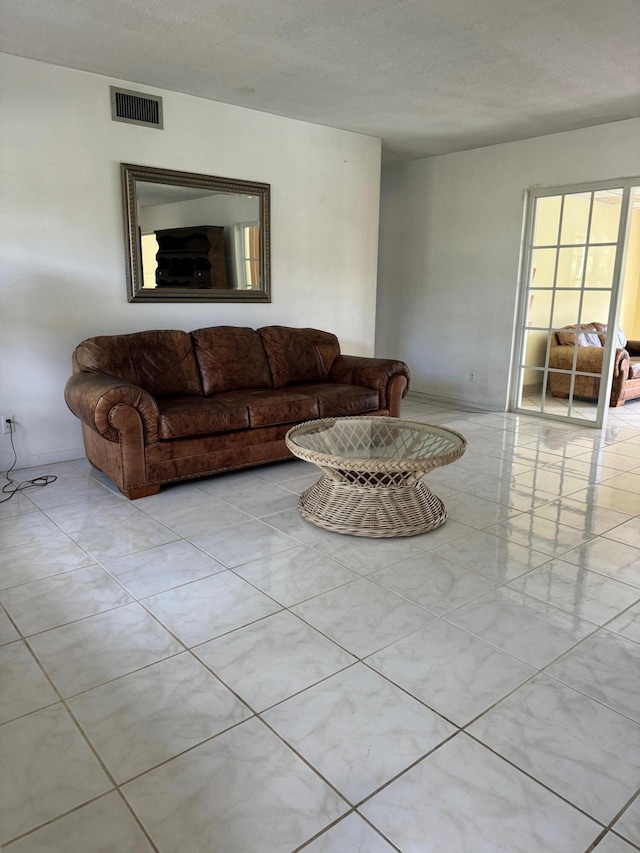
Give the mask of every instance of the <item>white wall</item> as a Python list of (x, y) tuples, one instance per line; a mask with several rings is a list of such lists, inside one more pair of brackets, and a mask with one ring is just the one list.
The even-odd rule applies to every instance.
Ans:
[(156, 230), (207, 225), (228, 227), (240, 222), (259, 221), (260, 213), (260, 206), (258, 197), (248, 197), (237, 195), (226, 195), (218, 194), (214, 196), (178, 202), (141, 207), (138, 218), (142, 234), (150, 234)]
[[(379, 356), (393, 356), (405, 360), (411, 369), (413, 390), (494, 408), (504, 408), (507, 402), (509, 369), (516, 304), (519, 261), (526, 189), (530, 187), (552, 187), (612, 178), (640, 176), (640, 118), (616, 123), (391, 166), (383, 169), (381, 207), (376, 349)], [(470, 369), (477, 375), (475, 385), (467, 382)]]
[[(0, 414), (14, 414), (18, 423), (16, 442), (20, 465), (35, 465), (82, 455), (79, 423), (67, 410), (62, 397), (74, 346), (85, 337), (155, 328), (189, 329), (218, 324), (257, 326), (268, 324), (307, 325), (336, 332), (346, 353), (372, 355), (374, 341), (380, 158), (380, 141), (371, 138), (174, 93), (143, 89), (164, 96), (164, 131), (110, 121), (109, 83), (140, 89), (134, 84), (0, 54), (0, 167), (1, 173), (0, 212), (0, 342)], [(127, 303), (119, 165), (123, 162), (271, 183), (272, 304), (131, 304)], [(0, 469), (10, 458), (8, 436), (0, 436)]]

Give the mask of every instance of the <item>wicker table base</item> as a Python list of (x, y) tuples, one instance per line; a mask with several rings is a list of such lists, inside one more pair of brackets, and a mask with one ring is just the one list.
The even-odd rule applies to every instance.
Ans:
[(298, 507), (302, 517), (314, 524), (333, 531), (358, 536), (385, 538), (416, 535), (434, 529), (443, 524), (448, 515), (443, 503), (422, 481), (411, 485), (369, 488), (336, 481), (325, 474), (300, 496)]
[(435, 529), (446, 521), (447, 513), (442, 501), (428, 489), (422, 478), (433, 469), (453, 462), (464, 453), (466, 441), (462, 435), (443, 427), (382, 416), (325, 418), (294, 426), (285, 437), (286, 444), (294, 455), (319, 467), (324, 475), (299, 498), (299, 512), (307, 520), (329, 531), (368, 537), (396, 537), (411, 536)]

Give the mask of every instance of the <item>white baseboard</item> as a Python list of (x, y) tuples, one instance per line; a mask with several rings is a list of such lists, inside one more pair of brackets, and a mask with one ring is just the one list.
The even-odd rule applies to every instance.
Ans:
[(412, 390), (408, 393), (410, 398), (419, 398), (420, 402), (429, 403), (442, 403), (464, 409), (471, 410), (493, 412), (503, 412), (507, 409), (494, 404), (481, 403), (464, 399), (459, 397), (451, 397)]
[(523, 385), (522, 390), (522, 395), (523, 397), (536, 394), (542, 394), (543, 384), (541, 383), (534, 383), (536, 384)]
[[(23, 454), (18, 451), (15, 469), (32, 468), (49, 465), (62, 462), (66, 462), (81, 458), (85, 458), (85, 451), (83, 446), (79, 446), (74, 448), (31, 454)], [(0, 472), (6, 472), (13, 462), (13, 454), (10, 449), (7, 451), (4, 447), (0, 458)]]

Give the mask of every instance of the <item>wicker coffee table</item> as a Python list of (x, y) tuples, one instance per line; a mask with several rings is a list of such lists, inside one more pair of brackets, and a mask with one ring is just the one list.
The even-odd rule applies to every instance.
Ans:
[(416, 535), (436, 528), (446, 520), (447, 514), (443, 502), (430, 491), (422, 479), (428, 471), (455, 461), (465, 452), (466, 439), (458, 433), (439, 426), (387, 417), (370, 416), (333, 418), (306, 422), (292, 428), (286, 435), (287, 448), (298, 458), (314, 463), (323, 471), (323, 476), (300, 496), (299, 513), (307, 520), (330, 531), (369, 537), (395, 537)]

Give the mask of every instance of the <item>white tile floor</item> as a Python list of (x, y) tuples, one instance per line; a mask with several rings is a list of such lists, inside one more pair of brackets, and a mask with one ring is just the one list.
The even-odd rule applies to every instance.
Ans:
[(449, 521), (435, 532), (407, 539), (369, 540), (330, 534), (299, 519), (296, 496), (316, 478), (312, 466), (295, 461), (175, 486), (130, 504), (83, 460), (41, 468), (59, 476), (54, 484), (0, 505), (0, 844), (10, 853), (386, 853), (632, 853), (640, 843), (640, 400), (615, 411), (605, 432), (525, 417), (464, 411), (412, 397), (402, 411), (409, 418), (452, 425), (468, 438), (468, 452), (457, 463), (434, 472), (428, 481), (449, 507)]
[[(593, 422), (596, 418), (597, 402), (592, 400), (581, 398), (574, 398), (572, 402), (571, 411), (571, 416), (577, 418)], [(562, 398), (555, 398), (548, 389), (544, 399), (544, 408), (545, 412), (565, 417), (569, 414), (569, 400)], [(522, 397), (521, 408), (537, 412), (541, 411), (542, 395), (539, 390), (537, 393), (530, 393)]]

